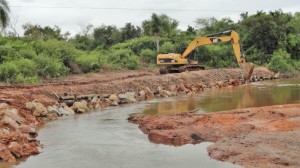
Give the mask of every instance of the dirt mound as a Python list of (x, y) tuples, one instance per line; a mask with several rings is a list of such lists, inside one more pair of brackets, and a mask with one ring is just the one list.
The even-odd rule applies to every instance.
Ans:
[(300, 157), (299, 153), (300, 149), (300, 113), (300, 103), (293, 105), (287, 105), (253, 108), (242, 109), (206, 114), (200, 114), (188, 113), (169, 116), (130, 116), (129, 120), (138, 124), (141, 129), (144, 133), (148, 134), (149, 140), (153, 142), (174, 145), (182, 145), (190, 143), (194, 144), (206, 141), (216, 143), (208, 148), (209, 155), (213, 158), (218, 160), (231, 162), (237, 164), (247, 167), (300, 167)]

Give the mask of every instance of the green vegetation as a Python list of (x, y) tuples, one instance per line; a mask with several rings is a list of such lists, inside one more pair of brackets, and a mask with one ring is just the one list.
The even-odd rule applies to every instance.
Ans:
[[(281, 12), (281, 10), (267, 12), (259, 11), (253, 15), (246, 13), (241, 13), (241, 19), (236, 23), (229, 18), (215, 19), (217, 18), (199, 18), (195, 21), (196, 27), (188, 26), (187, 30), (178, 30), (179, 22), (172, 18), (164, 14), (160, 15), (154, 14), (149, 19), (142, 22), (141, 26), (135, 26), (130, 23), (125, 24), (124, 27), (119, 28), (113, 25), (103, 25), (96, 27), (89, 25), (82, 29), (82, 31), (72, 37), (68, 33), (63, 33), (59, 27), (54, 27), (35, 25), (29, 23), (23, 26), (24, 32), (23, 37), (17, 37), (12, 34), (5, 36), (0, 36), (0, 81), (11, 83), (35, 83), (45, 79), (69, 75), (75, 73), (82, 73), (97, 72), (105, 70), (135, 70), (140, 68), (151, 67), (155, 66), (157, 53), (181, 53), (186, 46), (196, 37), (232, 29), (238, 32), (240, 36), (242, 46), (247, 60), (259, 65), (266, 66), (276, 71), (289, 72), (300, 70), (300, 12), (294, 14)], [(206, 66), (211, 67), (238, 67), (230, 44), (218, 44), (199, 47), (193, 56)], [(2, 20), (2, 28), (8, 23)], [(2, 8), (7, 12), (9, 12), (9, 8)], [(3, 5), (0, 7), (7, 7)]]

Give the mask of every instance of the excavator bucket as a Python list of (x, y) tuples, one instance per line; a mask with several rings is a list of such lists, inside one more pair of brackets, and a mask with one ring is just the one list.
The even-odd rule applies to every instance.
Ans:
[(250, 62), (246, 62), (248, 63), (241, 63), (239, 64), (242, 70), (243, 76), (245, 80), (245, 81), (249, 81), (249, 79), (250, 79), (254, 69), (254, 64)]

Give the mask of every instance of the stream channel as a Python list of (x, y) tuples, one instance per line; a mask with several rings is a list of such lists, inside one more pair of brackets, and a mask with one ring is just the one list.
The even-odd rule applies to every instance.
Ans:
[(143, 113), (147, 115), (163, 115), (173, 113), (177, 113), (195, 110), (200, 113), (234, 109), (239, 108), (254, 107), (272, 105), (295, 103), (300, 103), (300, 79), (293, 79), (279, 80), (259, 82), (240, 86), (217, 89), (190, 96), (181, 96), (163, 99), (158, 99), (131, 104), (118, 107), (111, 107), (99, 112), (92, 112), (87, 114), (65, 117), (55, 121), (46, 124), (39, 132), (38, 139), (45, 145), (41, 154), (29, 158), (25, 161), (15, 166), (8, 166), (6, 167), (27, 168), (143, 168), (180, 168), (221, 167), (219, 168), (240, 167), (235, 165), (210, 159), (206, 149), (211, 143), (204, 143), (193, 145), (186, 145), (179, 147), (151, 143), (145, 134), (139, 129), (138, 125), (127, 122), (127, 117), (132, 113)]

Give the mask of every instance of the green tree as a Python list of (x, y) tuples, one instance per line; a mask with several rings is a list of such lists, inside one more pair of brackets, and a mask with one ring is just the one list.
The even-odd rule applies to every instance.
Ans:
[(107, 49), (111, 46), (120, 42), (121, 42), (122, 38), (121, 35), (122, 37), (121, 33), (117, 27), (112, 25), (108, 26), (102, 25), (101, 27), (95, 28), (93, 33), (94, 41), (93, 48), (97, 48), (99, 46), (104, 47), (102, 48)]
[(164, 14), (160, 15), (153, 13), (150, 20), (147, 20), (143, 21), (142, 25), (143, 29), (145, 35), (152, 36), (154, 36), (155, 41), (155, 45), (158, 52), (159, 52), (159, 42), (160, 36), (170, 36), (176, 32), (176, 29), (178, 25), (178, 21), (169, 17), (168, 16)]
[(211, 34), (219, 32), (226, 30), (231, 30), (235, 28), (235, 25), (233, 21), (229, 18), (223, 18), (220, 20), (215, 19), (217, 18), (211, 17), (209, 18), (197, 18), (195, 22), (197, 27), (198, 27), (198, 31), (199, 31), (201, 36), (204, 35)]
[(61, 30), (58, 26), (54, 26), (54, 28), (47, 26), (43, 27), (39, 25), (34, 25), (30, 23), (25, 23), (27, 24), (23, 25), (24, 32), (24, 36), (27, 37), (28, 37), (33, 40), (43, 39), (44, 40), (53, 39), (62, 40), (64, 39), (64, 35), (61, 34)]
[(121, 29), (122, 42), (127, 41), (127, 40), (135, 38), (140, 37), (141, 33), (141, 28), (137, 26), (138, 27), (136, 27), (130, 23), (126, 23), (124, 27), (122, 28)]
[(10, 10), (8, 4), (9, 3), (5, 0), (0, 0), (0, 23), (2, 28), (6, 28), (9, 22), (9, 14)]

